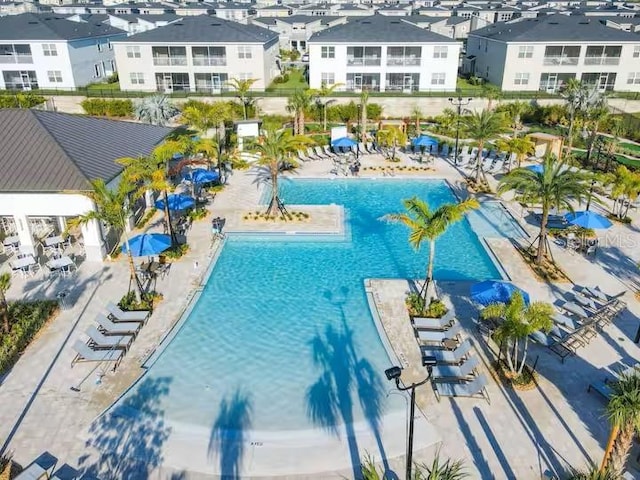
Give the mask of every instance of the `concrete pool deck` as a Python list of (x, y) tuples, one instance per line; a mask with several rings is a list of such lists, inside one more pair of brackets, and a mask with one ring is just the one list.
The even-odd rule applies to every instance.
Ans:
[[(92, 421), (143, 373), (140, 365), (185, 310), (213, 254), (209, 221), (195, 222), (188, 236), (191, 251), (180, 261), (173, 264), (168, 278), (158, 281), (157, 288), (165, 297), (115, 374), (108, 372), (97, 385), (92, 364), (80, 364), (71, 369), (72, 345), (108, 301), (117, 301), (126, 290), (127, 266), (124, 258), (101, 265), (83, 263), (76, 277), (47, 281), (40, 279), (14, 279), (8, 298), (51, 298), (62, 289), (70, 289), (72, 308), (63, 311), (44, 329), (0, 384), (0, 439), (24, 466), (46, 449), (71, 466), (89, 467), (100, 463), (118, 472), (129, 471), (133, 444), (118, 440), (114, 434), (102, 438), (114, 456), (87, 445), (86, 431)], [(540, 389), (528, 392), (509, 392), (492, 381), (489, 389), (492, 402), (472, 399), (436, 402), (428, 386), (421, 389), (419, 402), (427, 420), (416, 428), (427, 444), (440, 436), (446, 456), (464, 459), (473, 478), (539, 478), (546, 470), (557, 471), (569, 464), (583, 468), (588, 458), (598, 461), (608, 434), (608, 425), (602, 414), (604, 403), (597, 395), (585, 393), (588, 381), (619, 361), (640, 358), (640, 351), (633, 340), (640, 316), (640, 307), (631, 293), (626, 296), (629, 307), (616, 324), (609, 327), (576, 356), (561, 363), (554, 355), (533, 347), (532, 358), (539, 354)], [(639, 233), (635, 226), (616, 225), (609, 230), (596, 258), (590, 260), (552, 245), (558, 262), (575, 283), (598, 284), (612, 293), (638, 284), (636, 263), (640, 260)], [(298, 467), (305, 475), (294, 475), (287, 465), (269, 464), (269, 454), (253, 456), (251, 447), (246, 449), (244, 464), (252, 478), (268, 477), (279, 473), (287, 477), (339, 478), (350, 474), (350, 468), (341, 468), (342, 460), (333, 468), (337, 450), (309, 451), (311, 468)], [(147, 478), (215, 478), (218, 458), (196, 468), (172, 459), (183, 457), (189, 450), (171, 441), (143, 452), (149, 456), (149, 465), (134, 467), (151, 473)], [(492, 238), (487, 241), (513, 280), (536, 299), (557, 300), (570, 285), (540, 283), (532, 276), (509, 241)], [(261, 193), (252, 183), (253, 175), (236, 171), (225, 190), (217, 195), (210, 208), (214, 216), (230, 217), (238, 212), (255, 210)], [(481, 344), (472, 323), (477, 314), (465, 298), (469, 287), (461, 282), (444, 282), (439, 285), (477, 346)], [(404, 324), (400, 308), (407, 281), (372, 281), (384, 311), (388, 304), (389, 318)], [(425, 177), (447, 179), (458, 194), (466, 192), (459, 172), (440, 159)], [(327, 178), (332, 165), (328, 161), (306, 162), (294, 178)], [(393, 453), (401, 453), (404, 425), (395, 434)], [(382, 157), (363, 156), (363, 166), (384, 165)], [(430, 459), (434, 446), (415, 453), (418, 461)], [(402, 473), (402, 456), (391, 459), (392, 469)], [(362, 171), (360, 176), (382, 178), (380, 171)], [(519, 205), (506, 202), (519, 219)], [(155, 425), (149, 425), (137, 434), (149, 434)], [(76, 386), (87, 376), (78, 393), (69, 389)], [(322, 463), (332, 465), (312, 473)], [(535, 236), (535, 228), (521, 221)], [(478, 355), (486, 360), (486, 353), (479, 349)], [(637, 211), (632, 213), (636, 222), (640, 219)], [(156, 228), (158, 216), (150, 228)]]

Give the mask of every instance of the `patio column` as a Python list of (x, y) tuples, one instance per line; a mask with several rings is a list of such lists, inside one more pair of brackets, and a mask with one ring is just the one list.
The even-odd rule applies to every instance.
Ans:
[(35, 244), (30, 228), (29, 220), (27, 216), (18, 214), (20, 215), (14, 215), (14, 220), (16, 227), (17, 234), (19, 238), (20, 242), (20, 247), (22, 251), (36, 255), (36, 251)]
[(60, 216), (56, 218), (58, 222), (59, 232), (62, 234), (67, 228), (67, 224), (66, 217), (62, 216)]
[(101, 229), (99, 224), (96, 220), (92, 220), (81, 227), (87, 261), (103, 261), (106, 254), (106, 251)]

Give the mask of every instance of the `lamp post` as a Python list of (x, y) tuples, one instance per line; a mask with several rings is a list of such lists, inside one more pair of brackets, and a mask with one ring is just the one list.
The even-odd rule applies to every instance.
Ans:
[(448, 100), (452, 105), (456, 107), (457, 111), (456, 133), (456, 137), (454, 153), (454, 164), (457, 165), (459, 150), (459, 136), (462, 107), (470, 104), (470, 102), (474, 99), (470, 98), (464, 99), (460, 96), (454, 99), (453, 97), (448, 98)]
[(427, 367), (428, 373), (427, 377), (421, 381), (404, 387), (400, 385), (400, 378), (402, 371), (400, 367), (395, 366), (385, 370), (385, 374), (388, 380), (395, 380), (396, 388), (400, 391), (410, 391), (410, 400), (409, 429), (407, 442), (406, 465), (406, 479), (411, 480), (413, 448), (414, 423), (415, 409), (415, 392), (416, 388), (424, 384), (430, 379), (431, 373), (431, 367), (435, 365), (437, 361), (435, 357), (429, 356), (425, 356), (422, 360), (423, 366)]
[(361, 113), (362, 109), (362, 105), (360, 102), (357, 106), (358, 116), (357, 123), (356, 138), (357, 142), (356, 149), (356, 161), (359, 161), (359, 151), (361, 135), (361, 123), (362, 115)]

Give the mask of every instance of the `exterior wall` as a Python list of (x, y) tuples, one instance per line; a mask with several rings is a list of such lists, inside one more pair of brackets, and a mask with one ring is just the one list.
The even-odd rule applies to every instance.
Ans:
[[(116, 71), (115, 66), (115, 56), (111, 42), (126, 38), (126, 32), (122, 34), (104, 37), (94, 38), (69, 42), (69, 54), (71, 61), (75, 83), (75, 87), (84, 86), (92, 82), (103, 80)], [(99, 65), (101, 76), (96, 76), (94, 65)], [(102, 44), (102, 52), (98, 51), (98, 43)]]
[(475, 68), (470, 72), (480, 77), (484, 78), (495, 85), (502, 86), (504, 75), (506, 51), (506, 44), (504, 43), (470, 35), (467, 42), (467, 48), (466, 53), (467, 57), (471, 56), (475, 56)]
[[(309, 44), (309, 82), (311, 88), (320, 88), (322, 81), (322, 73), (334, 73), (336, 83), (342, 84), (337, 90), (345, 90), (347, 86), (347, 73), (372, 73), (380, 75), (380, 87), (383, 92), (387, 73), (420, 73), (418, 89), (422, 91), (434, 90), (445, 91), (453, 91), (456, 87), (460, 43), (454, 42), (450, 43), (416, 44), (403, 45), (395, 44), (380, 45), (353, 43), (348, 46), (381, 46), (381, 61), (379, 66), (347, 66), (347, 44), (327, 44), (313, 43)], [(422, 50), (420, 66), (387, 66), (387, 46), (420, 46)], [(335, 46), (335, 59), (322, 59), (321, 54), (321, 46)], [(434, 58), (434, 47), (436, 46), (448, 46), (447, 59)], [(432, 73), (445, 73), (445, 85), (436, 85), (431, 84)]]

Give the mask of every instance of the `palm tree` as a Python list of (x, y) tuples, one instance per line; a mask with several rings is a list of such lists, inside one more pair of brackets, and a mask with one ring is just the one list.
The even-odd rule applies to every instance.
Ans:
[(134, 116), (137, 120), (154, 125), (165, 126), (169, 120), (178, 114), (178, 109), (172, 104), (167, 96), (158, 94), (137, 100), (134, 107)]
[(2, 309), (3, 329), (4, 334), (9, 334), (10, 330), (8, 307), (6, 297), (6, 293), (9, 289), (11, 285), (11, 275), (8, 271), (4, 273), (0, 274), (0, 308)]
[(420, 135), (420, 126), (421, 118), (423, 117), (423, 113), (419, 107), (419, 106), (415, 105), (411, 110), (411, 114), (414, 120), (415, 124), (416, 135)]
[[(478, 156), (481, 157), (485, 142), (497, 136), (505, 130), (505, 120), (503, 116), (488, 109), (479, 112), (475, 112), (464, 117), (461, 123), (466, 135), (476, 140), (478, 147)], [(475, 181), (479, 184), (481, 175), (485, 175), (482, 169), (482, 159), (478, 158), (476, 169)]]
[(91, 180), (92, 190), (84, 194), (93, 202), (95, 208), (85, 214), (75, 218), (70, 224), (80, 226), (96, 221), (107, 225), (116, 230), (119, 239), (124, 234), (124, 242), (127, 248), (127, 252), (130, 272), (129, 292), (133, 283), (137, 286), (139, 294), (143, 295), (143, 288), (137, 275), (129, 243), (128, 235), (126, 233), (126, 226), (131, 213), (129, 197), (134, 188), (127, 178), (124, 174), (122, 179), (116, 190), (110, 190), (102, 179)]
[(542, 208), (542, 217), (538, 239), (537, 253), (535, 263), (541, 264), (546, 253), (547, 233), (547, 221), (551, 208), (563, 208), (573, 212), (573, 201), (581, 202), (588, 195), (589, 187), (585, 173), (570, 170), (564, 161), (558, 161), (553, 155), (547, 155), (543, 161), (543, 170), (541, 174), (525, 168), (515, 169), (501, 179), (498, 189), (499, 194), (512, 190), (516, 192), (518, 198), (526, 203), (540, 203)]
[(573, 142), (575, 124), (577, 119), (583, 116), (584, 112), (591, 106), (596, 105), (599, 101), (600, 94), (597, 89), (583, 83), (579, 80), (572, 78), (567, 81), (562, 88), (561, 95), (564, 99), (569, 113), (569, 126), (566, 144), (567, 152), (571, 153)]
[(329, 86), (324, 82), (322, 82), (320, 89), (316, 89), (311, 91), (311, 93), (315, 100), (316, 104), (322, 112), (323, 131), (327, 131), (327, 110), (329, 105), (335, 101), (328, 98), (334, 93), (336, 88), (342, 85), (342, 83), (336, 83)]
[(303, 135), (305, 132), (305, 112), (309, 109), (312, 100), (310, 90), (306, 89), (297, 89), (288, 99), (288, 103), (286, 108), (289, 113), (293, 113), (294, 117), (293, 124), (293, 135)]
[(182, 111), (182, 121), (197, 130), (202, 136), (206, 135), (209, 130), (216, 126), (219, 121), (217, 117), (213, 115), (209, 106), (211, 105), (203, 102), (196, 105), (190, 105)]
[(296, 167), (297, 163), (293, 155), (302, 145), (311, 143), (311, 140), (306, 137), (294, 136), (287, 130), (267, 130), (264, 134), (259, 137), (257, 143), (250, 149), (261, 156), (257, 163), (264, 168), (266, 179), (271, 183), (271, 199), (266, 212), (268, 216), (277, 216), (281, 209), (282, 204), (279, 198), (279, 191), (278, 182), (280, 174), (285, 170), (290, 170)]
[(482, 96), (488, 100), (487, 110), (492, 110), (494, 100), (499, 101), (502, 96), (502, 92), (498, 86), (489, 83), (485, 83), (482, 87)]
[(593, 103), (584, 113), (583, 120), (585, 128), (588, 133), (587, 158), (587, 163), (591, 159), (600, 126), (609, 119), (610, 113), (605, 97), (601, 97)]
[(433, 278), (433, 270), (435, 255), (435, 241), (453, 224), (461, 220), (468, 211), (479, 207), (479, 203), (474, 197), (456, 204), (444, 204), (435, 210), (431, 209), (427, 203), (417, 197), (402, 201), (407, 213), (390, 214), (383, 217), (386, 221), (402, 223), (410, 229), (409, 243), (418, 251), (423, 243), (429, 241), (429, 256), (426, 279), (421, 292), (426, 304), (429, 297), (427, 291)]
[(527, 102), (516, 101), (504, 104), (500, 107), (504, 112), (506, 112), (511, 121), (511, 124), (514, 131), (514, 137), (517, 137), (519, 128), (522, 128), (522, 116), (531, 110), (531, 107)]
[[(495, 303), (487, 306), (479, 313), (484, 320), (500, 319), (499, 325), (495, 331), (494, 338), (505, 351), (505, 356), (509, 370), (515, 376), (521, 376), (526, 362), (528, 351), (528, 339), (530, 334), (539, 330), (547, 332), (553, 327), (552, 317), (554, 313), (553, 305), (543, 302), (534, 302), (527, 306), (520, 292), (515, 291), (508, 303)], [(521, 354), (519, 344), (522, 339), (524, 341)]]
[(528, 136), (523, 137), (512, 137), (505, 140), (501, 139), (496, 142), (496, 146), (500, 149), (504, 151), (517, 154), (516, 155), (517, 168), (520, 168), (522, 160), (528, 155), (534, 154), (535, 149), (535, 145)]
[(416, 470), (413, 480), (461, 480), (469, 476), (465, 471), (464, 461), (460, 460), (453, 460), (446, 458), (443, 463), (440, 457), (440, 451), (438, 450), (431, 464), (420, 464)]
[(366, 132), (367, 116), (367, 107), (369, 99), (369, 91), (365, 88), (363, 88), (360, 94), (360, 98), (359, 109), (360, 116), (359, 120), (360, 124), (360, 130), (358, 134), (359, 141), (363, 141), (363, 133)]
[(611, 182), (612, 186), (612, 190), (611, 194), (614, 199), (613, 211), (612, 213), (622, 219), (626, 217), (631, 204), (640, 194), (640, 174), (631, 171), (624, 166), (620, 166), (616, 171)]
[(391, 150), (391, 154), (388, 158), (392, 161), (396, 161), (396, 151), (398, 146), (404, 146), (408, 141), (406, 133), (401, 128), (393, 126), (389, 126), (383, 129), (377, 131), (377, 140), (379, 144)]
[(614, 475), (608, 468), (601, 471), (597, 465), (590, 464), (587, 469), (582, 471), (574, 470), (568, 480), (617, 480), (619, 477), (614, 476)]
[(248, 107), (252, 104), (252, 100), (249, 94), (254, 83), (258, 81), (257, 79), (253, 79), (251, 78), (242, 80), (234, 78), (227, 82), (229, 86), (235, 90), (236, 96), (240, 101), (242, 105), (243, 109), (243, 117), (246, 121), (248, 117)]
[(606, 410), (607, 415), (612, 427), (608, 443), (602, 461), (601, 470), (609, 469), (615, 478), (622, 478), (633, 441), (634, 436), (640, 432), (640, 372), (634, 370), (630, 372), (621, 374), (618, 380), (610, 385), (612, 392)]

